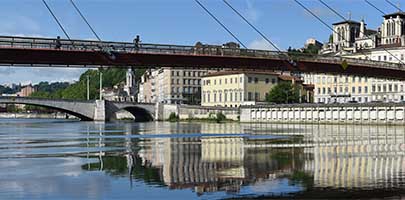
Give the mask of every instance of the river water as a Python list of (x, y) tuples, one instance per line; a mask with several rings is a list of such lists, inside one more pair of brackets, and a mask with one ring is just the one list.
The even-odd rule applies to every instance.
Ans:
[(148, 123), (102, 123), (61, 120), (29, 119), (0, 119), (0, 199), (220, 199), (235, 198), (240, 199), (261, 197), (272, 198), (380, 198), (385, 197), (398, 198), (405, 197), (405, 126), (339, 125), (262, 124), (214, 123), (183, 122), (179, 123), (152, 122)]

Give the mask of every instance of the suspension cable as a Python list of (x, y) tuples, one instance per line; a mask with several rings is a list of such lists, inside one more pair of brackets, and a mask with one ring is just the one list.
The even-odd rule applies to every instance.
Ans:
[(52, 10), (46, 2), (47, 1), (43, 0), (42, 1), (52, 16), (56, 22), (59, 26), (60, 28), (63, 32), (67, 38), (67, 39), (71, 41), (71, 39), (66, 31), (58, 19), (55, 15)]
[(377, 7), (373, 4), (367, 0), (363, 0), (372, 7), (374, 8), (384, 15), (386, 15), (386, 13)]
[(82, 13), (75, 3), (74, 2), (73, 0), (70, 0), (71, 3), (75, 9), (81, 17), (83, 20), (87, 25), (95, 36), (100, 42), (102, 41), (98, 35), (90, 24), (86, 18)]
[(280, 53), (281, 53), (281, 50), (267, 37), (251, 23), (238, 11), (229, 3), (225, 0), (222, 1), (230, 8), (240, 17), (253, 29), (260, 35), (273, 47)]
[(224, 29), (236, 40), (246, 49), (247, 49), (247, 46), (238, 39), (236, 35), (231, 32), (223, 23), (208, 10), (199, 0), (195, 0), (196, 3), (208, 14)]
[[(338, 12), (337, 10), (333, 8), (322, 0), (318, 0), (318, 1), (334, 13), (341, 18), (346, 21), (347, 19)], [(382, 48), (383, 50), (396, 59), (402, 64), (404, 64), (399, 58), (385, 48), (383, 46)], [(376, 41), (371, 37), (367, 35), (367, 34), (363, 32), (365, 31), (360, 30), (361, 33), (369, 39), (371, 39), (372, 43), (374, 43), (376, 46)]]
[(389, 0), (385, 0), (386, 2), (395, 8), (402, 12), (401, 8), (390, 1)]

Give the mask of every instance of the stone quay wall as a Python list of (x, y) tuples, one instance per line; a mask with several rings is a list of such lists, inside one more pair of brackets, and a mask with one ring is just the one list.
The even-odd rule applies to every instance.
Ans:
[(283, 123), (347, 123), (370, 124), (405, 124), (405, 103), (380, 103), (358, 104), (352, 104), (297, 104), (275, 105), (266, 105), (246, 106), (240, 107), (240, 122), (246, 122)]

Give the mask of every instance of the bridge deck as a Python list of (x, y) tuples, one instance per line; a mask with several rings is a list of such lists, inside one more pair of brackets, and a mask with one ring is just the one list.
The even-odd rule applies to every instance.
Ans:
[[(308, 72), (317, 72), (347, 74), (361, 75), (405, 79), (405, 68), (402, 64), (377, 61), (357, 59), (304, 54), (289, 56), (287, 52), (281, 52), (249, 49), (231, 48), (225, 46), (215, 45), (190, 46), (182, 45), (150, 44), (141, 43), (138, 47), (133, 43), (125, 42), (96, 41), (86, 40), (60, 40), (61, 47), (56, 50), (56, 39), (52, 38), (18, 37), (8, 36), (0, 36), (0, 65), (27, 66), (80, 67), (127, 66), (150, 67), (170, 66), (173, 67), (202, 67), (213, 68), (217, 67), (226, 68), (232, 68), (275, 69)], [(289, 64), (286, 59), (293, 57), (297, 64), (296, 66)], [(349, 67), (345, 70), (341, 65), (345, 60)]]

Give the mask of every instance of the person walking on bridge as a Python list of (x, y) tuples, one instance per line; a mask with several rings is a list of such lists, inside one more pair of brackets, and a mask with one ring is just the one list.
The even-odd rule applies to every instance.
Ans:
[(62, 45), (60, 40), (60, 36), (57, 36), (55, 43), (55, 49), (60, 49)]

